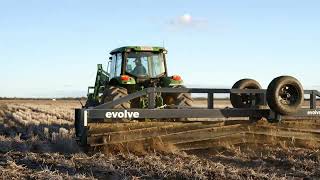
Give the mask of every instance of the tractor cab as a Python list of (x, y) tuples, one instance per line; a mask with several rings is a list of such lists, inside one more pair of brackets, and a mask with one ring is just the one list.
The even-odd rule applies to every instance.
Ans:
[(132, 76), (140, 78), (158, 78), (158, 77), (166, 75), (165, 60), (164, 54), (163, 53), (153, 52), (130, 52), (125, 54), (125, 73)]
[(140, 82), (151, 79), (155, 79), (167, 76), (166, 61), (165, 55), (167, 51), (163, 48), (159, 47), (149, 47), (133, 46), (124, 47), (118, 48), (114, 50), (109, 54), (111, 54), (110, 61), (108, 65), (108, 70), (110, 75), (110, 79), (114, 78), (119, 77), (123, 79), (128, 79), (132, 78), (136, 81)]

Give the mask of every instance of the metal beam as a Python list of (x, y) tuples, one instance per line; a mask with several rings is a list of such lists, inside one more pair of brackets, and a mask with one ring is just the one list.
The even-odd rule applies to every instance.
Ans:
[(214, 94), (212, 93), (208, 93), (208, 97), (207, 104), (208, 109), (213, 109), (214, 107)]
[(156, 96), (155, 92), (155, 88), (149, 88), (147, 89), (148, 97), (148, 108), (150, 109), (154, 109), (156, 105), (155, 100), (155, 94)]
[(115, 114), (121, 113), (121, 116), (126, 114), (126, 117), (120, 117), (122, 118), (129, 119), (128, 115), (134, 113), (138, 113), (140, 116), (134, 119), (144, 119), (153, 118), (157, 119), (184, 118), (217, 118), (240, 117), (244, 117), (257, 116), (268, 117), (270, 113), (270, 109), (256, 109), (252, 108), (248, 109), (239, 109), (235, 108), (227, 109), (191, 109), (130, 109), (126, 110), (116, 109), (88, 109), (88, 119), (106, 119), (106, 114), (107, 112)]
[(310, 109), (316, 109), (316, 93), (317, 92), (313, 91), (312, 92), (310, 95)]

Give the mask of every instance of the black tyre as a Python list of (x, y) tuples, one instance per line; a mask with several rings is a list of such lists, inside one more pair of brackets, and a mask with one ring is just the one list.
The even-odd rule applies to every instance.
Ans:
[[(113, 101), (120, 98), (128, 95), (127, 89), (123, 88), (124, 87), (112, 86), (107, 86), (104, 91), (104, 93), (102, 97), (102, 102), (100, 103), (104, 103), (108, 102)], [(113, 107), (113, 109), (130, 109), (130, 104), (129, 102), (125, 102), (125, 103), (120, 104)]]
[(90, 107), (94, 107), (100, 104), (98, 103), (100, 102), (86, 101), (85, 106), (83, 106), (87, 108)]
[[(235, 93), (231, 93), (230, 95), (230, 99), (231, 103), (234, 108), (250, 108), (256, 105), (262, 104), (260, 103), (263, 102), (263, 94), (258, 94), (252, 95)], [(260, 84), (256, 81), (252, 79), (242, 79), (238, 81), (232, 86), (232, 89), (261, 89), (261, 88)]]
[[(169, 106), (169, 109), (171, 105), (178, 106), (183, 108), (184, 107), (192, 107), (193, 105), (193, 100), (190, 93), (164, 93), (163, 96), (163, 103)], [(188, 118), (175, 118), (173, 119), (170, 120), (177, 121), (188, 121)], [(185, 86), (179, 85), (177, 86), (172, 87), (174, 88), (185, 88)]]
[[(193, 103), (193, 100), (190, 93), (164, 93), (163, 96), (164, 104), (169, 105), (174, 105), (182, 107), (192, 107)], [(172, 88), (185, 88), (185, 86), (179, 85)]]
[(290, 76), (281, 76), (272, 80), (267, 89), (266, 98), (267, 96), (267, 101), (269, 106), (273, 111), (282, 115), (288, 115), (293, 114), (298, 111), (298, 110), (301, 106), (304, 100), (304, 91), (302, 86), (299, 81), (295, 78)]

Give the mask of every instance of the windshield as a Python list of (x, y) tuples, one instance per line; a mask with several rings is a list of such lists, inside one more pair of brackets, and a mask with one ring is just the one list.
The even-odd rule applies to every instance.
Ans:
[(165, 73), (165, 69), (164, 58), (163, 53), (147, 52), (128, 52), (126, 58), (126, 72), (138, 77), (145, 77), (154, 78)]

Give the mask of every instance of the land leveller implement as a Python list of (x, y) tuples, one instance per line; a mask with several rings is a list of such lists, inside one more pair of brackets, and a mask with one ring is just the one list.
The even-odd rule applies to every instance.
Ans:
[[(102, 69), (102, 65), (98, 65), (98, 69), (95, 86), (88, 89), (88, 100), (83, 108), (75, 110), (75, 127), (77, 140), (81, 146), (91, 149), (96, 149), (108, 147), (119, 150), (129, 150), (138, 144), (147, 149), (155, 145), (171, 145), (181, 150), (189, 150), (209, 148), (223, 142), (228, 141), (234, 144), (264, 141), (270, 140), (270, 136), (274, 139), (295, 139), (296, 143), (309, 141), (311, 135), (313, 143), (319, 144), (320, 135), (318, 121), (320, 113), (316, 103), (320, 93), (315, 90), (304, 90), (298, 80), (289, 76), (281, 76), (274, 79), (269, 85), (267, 89), (262, 89), (257, 81), (250, 79), (242, 79), (235, 83), (231, 89), (185, 88), (179, 75), (168, 76), (165, 57), (166, 49), (159, 47), (128, 46), (112, 50), (107, 72)], [(207, 93), (207, 108), (193, 107), (190, 93)], [(215, 108), (215, 94), (230, 94), (230, 100), (233, 108)], [(265, 118), (271, 123), (286, 119), (276, 126), (270, 126), (266, 123), (252, 123)], [(298, 119), (311, 119), (302, 126)], [(302, 106), (306, 96), (309, 102), (308, 106)]]

